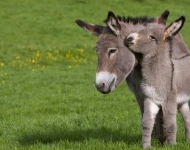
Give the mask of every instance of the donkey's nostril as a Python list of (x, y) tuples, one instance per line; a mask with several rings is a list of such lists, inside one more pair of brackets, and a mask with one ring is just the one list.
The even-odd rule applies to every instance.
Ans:
[(135, 37), (130, 36), (126, 38), (125, 37), (124, 43), (127, 47), (134, 44), (133, 42), (134, 38)]
[(125, 40), (124, 42), (126, 43), (124, 43), (127, 47), (131, 47), (129, 46), (134, 45), (139, 36), (137, 33), (132, 33), (129, 35), (128, 36)]
[(134, 40), (134, 38), (130, 36), (131, 37), (128, 37), (126, 42), (128, 43)]
[(105, 89), (106, 83), (103, 82), (99, 84), (96, 84), (96, 88), (101, 91)]
[(101, 90), (104, 90), (106, 86), (106, 83), (104, 82), (99, 85), (99, 86)]

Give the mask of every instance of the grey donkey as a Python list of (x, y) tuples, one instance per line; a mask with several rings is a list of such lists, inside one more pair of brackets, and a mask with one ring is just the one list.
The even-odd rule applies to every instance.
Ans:
[[(142, 78), (139, 86), (140, 86), (145, 97), (144, 100), (144, 111), (142, 121), (142, 140), (143, 148), (150, 147), (151, 135), (155, 121), (156, 116), (160, 109), (162, 110), (163, 114), (163, 127), (167, 142), (172, 145), (176, 143), (176, 116), (177, 104), (185, 118), (185, 121), (190, 122), (190, 115), (188, 102), (190, 99), (190, 68), (189, 70), (190, 62), (190, 56), (186, 55), (179, 59), (173, 59), (171, 54), (175, 52), (174, 41), (174, 36), (179, 32), (183, 25), (185, 21), (185, 17), (182, 16), (178, 19), (167, 26), (165, 26), (165, 20), (160, 20), (156, 23), (148, 24), (146, 28), (136, 33), (129, 34), (125, 42), (126, 46), (133, 52), (142, 54), (141, 60), (138, 61), (141, 65), (142, 74)], [(186, 139), (190, 139), (189, 132), (188, 128), (187, 135)]]
[[(143, 102), (144, 96), (142, 90), (139, 86), (141, 79), (141, 67), (138, 62), (141, 56), (138, 54), (133, 54), (124, 44), (124, 40), (126, 36), (133, 32), (137, 32), (145, 28), (145, 25), (156, 22), (157, 20), (161, 20), (166, 19), (170, 12), (166, 11), (158, 18), (151, 18), (149, 19), (145, 17), (120, 17), (119, 15), (117, 18), (113, 12), (109, 12), (107, 17), (105, 21), (106, 26), (99, 25), (95, 24), (89, 24), (84, 22), (80, 20), (76, 20), (76, 23), (82, 28), (88, 32), (93, 34), (97, 36), (98, 40), (96, 44), (96, 50), (98, 58), (97, 68), (96, 75), (96, 86), (98, 90), (102, 93), (107, 94), (114, 90), (122, 81), (126, 80), (131, 90), (134, 94), (136, 98), (140, 108), (142, 115), (144, 111)], [(185, 49), (186, 46), (183, 41), (179, 34), (175, 36), (177, 36), (176, 41), (176, 45), (180, 47), (175, 50), (173, 54), (173, 58), (178, 59), (187, 55), (189, 51)], [(161, 143), (165, 137), (163, 137), (162, 130), (160, 131), (159, 127), (156, 126), (156, 134), (160, 139)], [(159, 111), (158, 120), (159, 122), (162, 121), (162, 111)], [(186, 117), (184, 111), (179, 111), (185, 119)], [(188, 123), (184, 118), (185, 126), (188, 127)]]

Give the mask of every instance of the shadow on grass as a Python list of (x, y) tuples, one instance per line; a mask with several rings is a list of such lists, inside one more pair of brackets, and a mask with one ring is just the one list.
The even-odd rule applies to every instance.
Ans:
[(35, 132), (35, 131), (28, 133), (24, 133), (21, 135), (20, 135), (18, 140), (21, 145), (31, 145), (37, 143), (42, 143), (46, 144), (51, 143), (55, 143), (61, 141), (80, 142), (91, 139), (97, 139), (102, 140), (105, 142), (124, 142), (127, 144), (133, 144), (139, 142), (141, 139), (141, 135), (137, 135), (129, 133), (122, 133), (119, 131), (107, 128), (101, 127), (103, 128), (97, 129), (87, 129), (85, 130), (81, 129), (72, 130), (68, 128), (66, 128), (58, 129), (58, 128), (46, 131)]

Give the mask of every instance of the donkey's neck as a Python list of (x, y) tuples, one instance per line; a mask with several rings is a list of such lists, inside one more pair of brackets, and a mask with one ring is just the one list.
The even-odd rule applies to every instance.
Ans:
[(171, 49), (170, 45), (171, 45), (169, 42), (164, 45), (163, 45), (156, 51), (154, 55), (147, 55), (147, 54), (142, 56), (141, 67), (142, 65), (142, 83), (145, 85), (153, 87), (160, 93), (168, 91), (172, 89), (173, 71), (173, 65), (171, 59)]

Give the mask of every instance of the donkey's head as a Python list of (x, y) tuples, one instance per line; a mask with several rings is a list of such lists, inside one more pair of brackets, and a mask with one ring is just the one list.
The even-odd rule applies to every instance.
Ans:
[[(135, 55), (125, 46), (123, 41), (128, 34), (139, 31), (145, 28), (144, 24), (155, 22), (155, 18), (148, 19), (145, 17), (140, 17), (134, 18), (130, 17), (124, 18), (120, 17), (116, 17), (113, 12), (110, 11), (105, 21), (106, 25), (106, 26), (97, 25), (93, 24), (88, 24), (80, 20), (76, 20), (76, 23), (82, 28), (86, 30), (86, 31), (95, 35), (99, 38), (96, 44), (96, 48), (98, 59), (97, 69), (96, 74), (96, 86), (99, 91), (104, 94), (109, 93), (115, 89), (121, 82), (125, 80), (128, 75), (130, 74), (133, 69), (135, 65), (136, 60), (135, 59)], [(168, 16), (170, 12), (166, 11), (166, 16)]]
[(81, 27), (87, 31), (97, 36), (98, 36), (98, 40), (96, 44), (96, 50), (98, 58), (98, 62), (96, 74), (96, 86), (97, 88), (100, 92), (105, 94), (110, 92), (114, 90), (123, 80), (125, 80), (128, 75), (132, 70), (135, 64), (135, 58), (133, 54), (126, 48), (123, 42), (124, 39), (126, 35), (124, 36), (125, 31), (124, 33), (122, 30), (123, 26), (113, 12), (109, 12), (107, 18), (104, 22), (108, 25), (107, 26), (103, 26), (92, 24), (88, 24), (80, 20), (76, 20), (76, 23)]
[(163, 48), (165, 48), (166, 45), (164, 44), (168, 43), (169, 45), (169, 42), (172, 38), (175, 35), (179, 32), (183, 25), (185, 21), (185, 17), (183, 16), (180, 17), (180, 18), (170, 24), (171, 25), (166, 26), (166, 19), (160, 18), (158, 21), (158, 23), (154, 23), (148, 24), (146, 28), (136, 33), (131, 33), (125, 40), (125, 45), (130, 49), (135, 52), (144, 54), (145, 55), (154, 56), (155, 53), (159, 50)]

